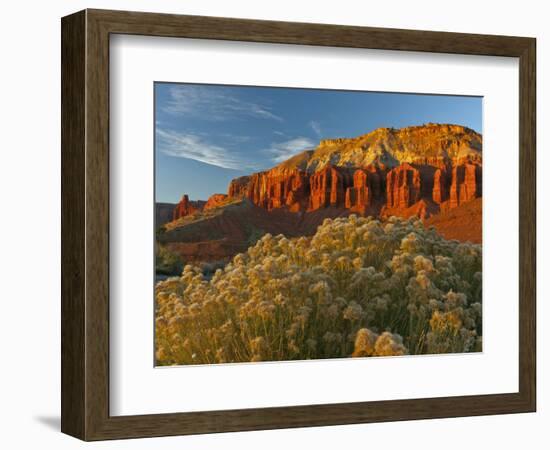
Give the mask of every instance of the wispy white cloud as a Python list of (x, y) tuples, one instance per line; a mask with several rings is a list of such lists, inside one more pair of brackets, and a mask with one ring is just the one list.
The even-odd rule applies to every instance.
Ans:
[(263, 151), (268, 154), (272, 162), (277, 163), (282, 162), (304, 150), (313, 148), (315, 144), (312, 140), (306, 137), (298, 137), (282, 142), (272, 143), (270, 147)]
[(216, 136), (217, 136), (224, 139), (233, 144), (241, 144), (249, 142), (253, 140), (252, 136), (236, 135), (229, 133), (217, 133)]
[(320, 123), (316, 121), (312, 120), (309, 123), (310, 128), (313, 130), (318, 137), (321, 137), (322, 131)]
[(163, 153), (171, 156), (192, 159), (204, 163), (228, 169), (241, 170), (254, 170), (258, 169), (257, 165), (251, 163), (234, 151), (215, 144), (209, 141), (203, 136), (193, 133), (180, 132), (171, 130), (157, 129), (156, 134), (158, 150)]
[(169, 98), (161, 109), (168, 114), (179, 115), (184, 114), (198, 117), (209, 120), (220, 121), (242, 117), (254, 117), (282, 122), (283, 118), (273, 113), (269, 106), (247, 100), (240, 97), (221, 90), (220, 88), (214, 87), (183, 85), (177, 85), (169, 89)]

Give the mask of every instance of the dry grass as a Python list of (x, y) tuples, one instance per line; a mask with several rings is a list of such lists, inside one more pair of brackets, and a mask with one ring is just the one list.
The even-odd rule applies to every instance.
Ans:
[(170, 231), (186, 225), (210, 218), (214, 217), (220, 214), (223, 208), (233, 205), (238, 205), (244, 202), (239, 198), (228, 197), (220, 203), (215, 207), (205, 210), (198, 211), (192, 214), (184, 216), (173, 221), (166, 223), (164, 227), (166, 231)]

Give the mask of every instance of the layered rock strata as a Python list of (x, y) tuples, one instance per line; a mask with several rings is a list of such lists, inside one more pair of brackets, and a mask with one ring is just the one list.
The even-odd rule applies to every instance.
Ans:
[[(416, 215), (426, 218), (442, 210), (448, 210), (482, 196), (482, 170), (481, 135), (465, 127), (454, 125), (428, 124), (424, 126), (403, 128), (399, 130), (384, 128), (356, 138), (323, 140), (316, 149), (300, 153), (272, 169), (237, 178), (230, 182), (227, 194), (214, 194), (206, 204), (206, 209), (222, 204), (229, 199), (245, 198), (257, 206), (270, 211), (283, 208), (291, 212), (310, 212), (329, 207), (344, 208), (357, 213), (386, 216), (393, 215), (409, 216)], [(202, 208), (194, 206), (185, 194), (174, 210), (174, 219), (193, 213)]]

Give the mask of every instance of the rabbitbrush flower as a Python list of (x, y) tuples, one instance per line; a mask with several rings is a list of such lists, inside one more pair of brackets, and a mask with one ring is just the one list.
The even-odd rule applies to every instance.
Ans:
[(180, 275), (156, 284), (156, 362), (160, 365), (289, 360), (327, 358), (387, 356), (434, 353), (480, 351), (482, 340), (482, 257), (480, 245), (445, 240), (433, 229), (425, 228), (421, 221), (390, 218), (384, 223), (372, 218), (351, 216), (347, 218), (326, 219), (313, 236), (294, 238), (266, 234), (258, 242), (214, 274), (210, 280), (204, 279), (200, 267), (187, 264)]

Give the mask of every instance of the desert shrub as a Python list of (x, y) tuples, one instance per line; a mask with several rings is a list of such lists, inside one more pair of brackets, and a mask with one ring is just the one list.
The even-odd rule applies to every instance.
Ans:
[(158, 283), (156, 287), (156, 358), (159, 365), (216, 363), (273, 360), (287, 360), (479, 351), (481, 347), (481, 246), (445, 240), (432, 229), (425, 228), (421, 221), (392, 218), (385, 222), (353, 216), (346, 218), (326, 219), (314, 236), (289, 239), (283, 236), (265, 235), (245, 253), (237, 255), (222, 269), (218, 269), (210, 280), (205, 279), (200, 268), (188, 265), (180, 276)]
[(156, 273), (167, 275), (172, 275), (176, 274), (181, 273), (183, 266), (183, 262), (179, 256), (176, 253), (172, 252), (165, 246), (157, 243), (156, 248), (156, 256), (155, 267)]
[(219, 261), (203, 262), (199, 263), (198, 266), (204, 278), (207, 280), (211, 279), (214, 274), (218, 269), (222, 269), (226, 265), (226, 261), (220, 260)]
[(155, 234), (156, 234), (157, 239), (159, 238), (166, 233), (166, 229), (164, 225), (163, 225), (159, 227), (158, 227)]
[(249, 230), (248, 231), (248, 235), (247, 244), (250, 246), (255, 245), (258, 240), (266, 234), (263, 230), (251, 226)]

